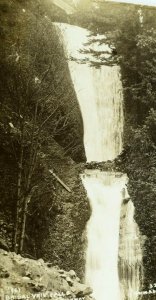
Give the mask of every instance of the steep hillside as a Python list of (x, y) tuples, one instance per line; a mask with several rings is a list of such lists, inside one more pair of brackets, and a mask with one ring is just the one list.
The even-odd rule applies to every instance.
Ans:
[[(52, 21), (66, 20), (66, 16), (48, 1), (36, 1), (2, 1), (0, 5), (1, 23), (1, 34), (0, 38), (2, 46), (0, 54), (1, 68), (1, 78), (0, 83), (1, 89), (0, 136), (1, 140), (0, 151), (0, 162), (1, 170), (0, 174), (1, 216), (1, 238), (7, 242), (9, 248), (26, 255), (30, 253), (35, 257), (45, 257), (68, 269), (76, 261), (76, 268), (81, 276), (85, 265), (80, 261), (84, 260), (83, 245), (81, 238), (87, 220), (89, 216), (89, 205), (79, 177), (79, 171), (76, 163), (85, 160), (83, 144), (83, 131), (81, 115), (72, 84), (67, 64), (61, 44)], [(58, 181), (62, 180), (64, 185), (69, 185), (70, 193)], [(49, 170), (53, 170), (59, 180), (52, 174)], [(68, 256), (65, 254), (68, 248)], [(79, 211), (82, 206), (82, 213)]]

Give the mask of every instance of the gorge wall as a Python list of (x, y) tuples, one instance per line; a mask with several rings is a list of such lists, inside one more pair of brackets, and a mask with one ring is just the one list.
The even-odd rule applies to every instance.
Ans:
[[(28, 206), (23, 255), (35, 257), (43, 257), (47, 260), (68, 270), (72, 268), (82, 277), (84, 270), (84, 239), (82, 235), (90, 213), (89, 205), (79, 176), (82, 166), (78, 163), (85, 160), (83, 141), (83, 130), (81, 114), (71, 81), (67, 63), (62, 49), (51, 21), (61, 18), (66, 20), (66, 16), (52, 5), (49, 10), (48, 2), (41, 4), (39, 0), (36, 4), (32, 1), (28, 3), (24, 1), (4, 1), (0, 5), (0, 10), (2, 18), (2, 32), (1, 41), (3, 46), (0, 57), (2, 67), (1, 72), (1, 94), (3, 101), (1, 101), (1, 117), (0, 124), (1, 146), (0, 162), (1, 168), (0, 180), (1, 190), (1, 237), (8, 245), (11, 250), (14, 227), (14, 222), (17, 197), (18, 159), (20, 146), (18, 133), (17, 102), (12, 102), (26, 94), (26, 82), (30, 91), (35, 90), (34, 82), (39, 82), (43, 75), (46, 74), (46, 82), (41, 92), (37, 94), (38, 98), (45, 97), (48, 105), (44, 109), (44, 119), (49, 118), (49, 121), (43, 129), (41, 136), (36, 168), (32, 178), (32, 185), (37, 185), (37, 190)], [(24, 147), (25, 155), (25, 168), (27, 168), (26, 162), (29, 158), (29, 150), (30, 140), (29, 137)], [(51, 170), (70, 188), (71, 192), (67, 191), (50, 172)], [(33, 100), (28, 110), (27, 123), (31, 124), (33, 109)], [(9, 88), (6, 82), (9, 82), (12, 90), (12, 95), (9, 94)], [(18, 81), (18, 91), (14, 88)], [(14, 44), (15, 50), (9, 46)], [(14, 128), (12, 132), (9, 123)], [(19, 61), (15, 58), (19, 54)], [(48, 117), (52, 111), (52, 118)], [(22, 65), (23, 71), (19, 70)], [(55, 54), (57, 48), (57, 57)]]

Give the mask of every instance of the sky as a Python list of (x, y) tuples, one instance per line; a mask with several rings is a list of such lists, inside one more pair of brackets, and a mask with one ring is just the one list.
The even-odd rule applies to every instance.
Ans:
[(143, 5), (154, 6), (156, 6), (156, 0), (108, 0), (106, 1), (120, 2), (127, 3), (131, 3)]
[[(101, 0), (101, 2), (104, 1), (111, 1), (115, 2), (130, 3), (144, 5), (152, 6), (156, 6), (156, 0)], [(76, 5), (81, 1), (79, 0), (70, 0), (72, 4), (73, 3)], [(69, 0), (68, 1), (69, 3)]]

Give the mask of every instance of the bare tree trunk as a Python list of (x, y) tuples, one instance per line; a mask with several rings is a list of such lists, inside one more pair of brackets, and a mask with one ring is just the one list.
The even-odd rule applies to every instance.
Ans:
[(34, 186), (29, 193), (24, 199), (23, 214), (22, 222), (21, 227), (21, 233), (20, 238), (19, 251), (20, 255), (22, 253), (23, 249), (25, 234), (26, 223), (27, 213), (28, 204), (30, 203), (32, 196), (34, 192), (37, 187), (38, 186)]
[(14, 252), (17, 252), (18, 242), (17, 244), (17, 239), (19, 227), (19, 215), (20, 207), (21, 191), (22, 174), (23, 162), (23, 154), (24, 150), (23, 147), (23, 143), (22, 141), (21, 150), (19, 163), (18, 170), (18, 174), (17, 191), (17, 195), (16, 210), (15, 221), (15, 225), (13, 241), (13, 248)]
[(30, 153), (30, 157), (28, 167), (28, 172), (26, 181), (25, 186), (25, 191), (26, 195), (23, 199), (23, 208), (21, 220), (21, 228), (19, 244), (19, 253), (21, 253), (23, 249), (23, 248), (25, 233), (26, 222), (27, 212), (28, 203), (31, 201), (32, 195), (34, 191), (36, 188), (36, 186), (31, 189), (31, 181), (33, 173), (35, 168), (37, 152), (38, 138), (38, 136), (36, 141), (35, 136), (35, 129), (38, 113), (38, 103), (37, 101), (35, 108), (33, 124), (31, 135)]
[(49, 170), (49, 171), (57, 180), (68, 192), (72, 192), (70, 188), (56, 175), (53, 171), (54, 170)]

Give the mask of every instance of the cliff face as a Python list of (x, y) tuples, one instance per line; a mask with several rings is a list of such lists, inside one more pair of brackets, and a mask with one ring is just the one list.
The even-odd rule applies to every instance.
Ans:
[[(135, 219), (140, 229), (141, 233), (144, 237), (143, 260), (145, 284), (147, 288), (150, 282), (155, 282), (155, 235), (154, 230), (156, 218), (155, 215), (155, 173), (156, 169), (155, 158), (155, 148), (156, 142), (154, 137), (156, 128), (155, 116), (156, 114), (156, 105), (155, 98), (156, 94), (155, 83), (155, 63), (153, 62), (155, 55), (155, 30), (151, 29), (156, 26), (154, 17), (156, 13), (154, 8), (142, 8), (143, 24), (140, 24), (137, 15), (129, 26), (122, 27), (122, 33), (117, 42), (118, 50), (121, 55), (121, 60), (120, 60), (123, 83), (125, 114), (124, 145), (124, 150), (121, 156), (122, 166), (122, 170), (127, 173), (129, 179), (128, 188), (130, 196), (135, 206)], [(129, 56), (128, 48), (131, 54)]]
[[(89, 205), (79, 175), (81, 167), (78, 163), (85, 160), (83, 141), (83, 130), (81, 114), (71, 80), (67, 64), (62, 47), (51, 21), (60, 20), (66, 21), (66, 16), (53, 5), (49, 5), (48, 1), (29, 2), (25, 1), (4, 1), (0, 5), (0, 11), (2, 19), (2, 34), (0, 38), (3, 46), (0, 56), (1, 63), (1, 104), (0, 125), (1, 147), (0, 161), (1, 169), (1, 232), (0, 237), (7, 242), (11, 250), (15, 225), (15, 219), (18, 196), (18, 190), (20, 187), (20, 204), (19, 217), (22, 210), (22, 198), (29, 194), (35, 186), (35, 191), (27, 207), (23, 254), (35, 257), (41, 257), (69, 270), (72, 265), (81, 277), (84, 271), (84, 245), (83, 234), (90, 212)], [(28, 190), (26, 192), (26, 179), (32, 168), (31, 164), (35, 162)], [(68, 188), (66, 189), (59, 183), (58, 176)], [(19, 219), (20, 228), (22, 225), (22, 215)], [(49, 170), (53, 170), (57, 177), (52, 175)], [(22, 165), (20, 164), (21, 150), (22, 148)], [(19, 186), (19, 174), (22, 179)], [(21, 128), (24, 128), (24, 134), (22, 134)]]

